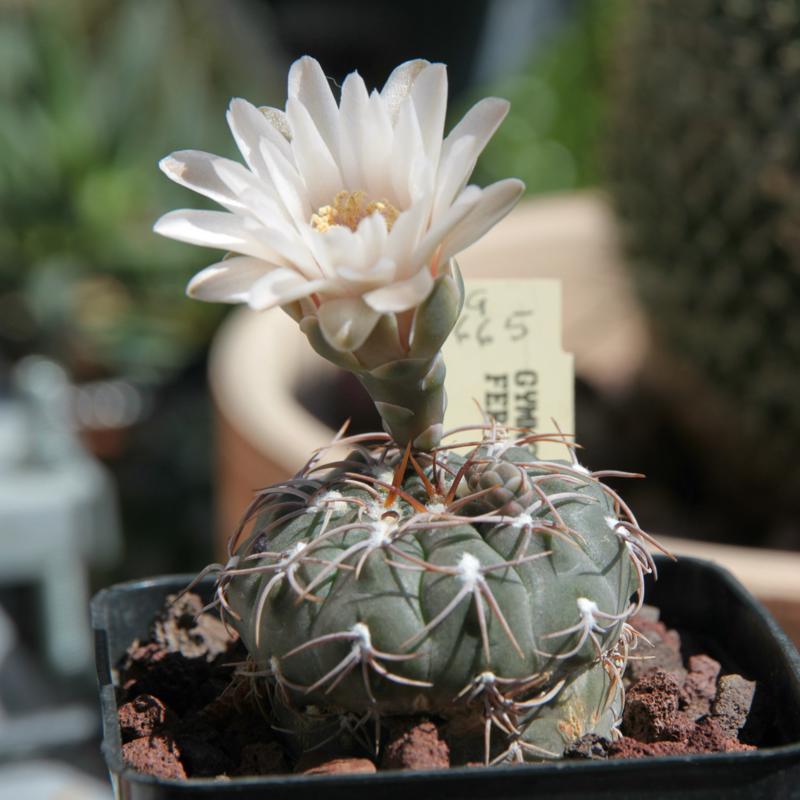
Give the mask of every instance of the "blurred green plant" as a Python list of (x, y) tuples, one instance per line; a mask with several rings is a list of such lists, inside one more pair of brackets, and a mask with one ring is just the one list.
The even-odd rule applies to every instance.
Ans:
[(477, 183), (491, 182), (509, 174), (518, 176), (526, 182), (528, 193), (535, 194), (579, 188), (599, 184), (601, 176), (603, 131), (606, 117), (607, 97), (615, 38), (627, 4), (624, 0), (585, 0), (552, 40), (533, 55), (524, 71), (481, 90), (480, 96), (489, 92), (512, 101), (509, 115), (482, 155), (476, 175)]
[(274, 73), (237, 33), (235, 49), (224, 35), (241, 9), (231, 4), (150, 0), (84, 0), (68, 3), (41, 0), (4, 7), (0, 22), (0, 351), (12, 359), (33, 349), (56, 356), (78, 376), (122, 373), (142, 380), (159, 380), (175, 372), (206, 344), (220, 314), (216, 307), (184, 300), (184, 283), (208, 258), (151, 234), (151, 225), (161, 212), (182, 202), (182, 191), (157, 175), (157, 159), (180, 143), (220, 152), (230, 148), (221, 115), (230, 96), (239, 93), (267, 103), (283, 89), (270, 79)]

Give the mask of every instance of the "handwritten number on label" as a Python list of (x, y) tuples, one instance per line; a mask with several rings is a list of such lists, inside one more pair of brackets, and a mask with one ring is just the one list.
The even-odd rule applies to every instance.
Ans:
[[(466, 299), (465, 308), (473, 313), (464, 313), (458, 321), (454, 330), (455, 339), (459, 344), (474, 337), (478, 347), (485, 347), (495, 342), (495, 336), (490, 332), (493, 321), (489, 313), (487, 289), (470, 292)], [(513, 342), (520, 341), (528, 336), (531, 330), (525, 320), (533, 315), (533, 309), (520, 309), (512, 312), (505, 318), (504, 327), (508, 334), (508, 339)]]
[(494, 341), (494, 337), (486, 331), (492, 320), (484, 318), (479, 324), (477, 329), (476, 336), (477, 342), (479, 346), (484, 347), (490, 344)]
[(467, 297), (465, 303), (466, 308), (473, 311), (477, 311), (480, 316), (487, 316), (487, 290), (482, 289), (470, 292)]
[(526, 337), (530, 330), (523, 320), (528, 317), (532, 316), (533, 310), (518, 310), (513, 312), (510, 316), (506, 318), (505, 327), (510, 333), (510, 337), (512, 341), (518, 341)]

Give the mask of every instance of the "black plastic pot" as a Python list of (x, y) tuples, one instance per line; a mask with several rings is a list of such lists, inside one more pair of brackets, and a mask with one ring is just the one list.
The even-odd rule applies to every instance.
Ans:
[(194, 779), (183, 781), (159, 779), (132, 771), (122, 761), (113, 668), (134, 638), (143, 637), (166, 595), (186, 586), (190, 576), (173, 576), (121, 584), (102, 591), (93, 600), (92, 609), (104, 729), (104, 752), (118, 797), (128, 800), (153, 800), (165, 798), (235, 798), (239, 800), (299, 800), (323, 797), (327, 800), (401, 800), (431, 798), (516, 799), (541, 798), (612, 798), (616, 800), (721, 798), (800, 799), (800, 655), (770, 615), (727, 571), (707, 562), (683, 557), (677, 564), (659, 558), (659, 581), (648, 586), (647, 601), (659, 606), (665, 623), (680, 630), (685, 643), (722, 661), (724, 672), (738, 672), (758, 683), (755, 706), (765, 725), (757, 751), (606, 761), (575, 761), (496, 768), (462, 768), (425, 772), (381, 772), (369, 775), (251, 777), (228, 780)]

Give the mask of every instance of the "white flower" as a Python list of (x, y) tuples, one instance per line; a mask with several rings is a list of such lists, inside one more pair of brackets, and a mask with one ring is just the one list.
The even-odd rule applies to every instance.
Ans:
[(511, 209), (525, 187), (516, 179), (502, 180), (483, 189), (466, 184), (479, 155), (508, 110), (507, 101), (488, 97), (475, 105), (443, 141), (447, 88), (446, 66), (417, 59), (397, 66), (380, 92), (369, 92), (357, 72), (346, 76), (338, 106), (319, 63), (308, 56), (295, 61), (289, 72), (286, 111), (256, 107), (242, 99), (233, 99), (226, 118), (246, 165), (193, 149), (176, 152), (159, 162), (162, 169), (172, 180), (214, 200), (228, 211), (178, 210), (165, 214), (154, 226), (157, 233), (182, 241), (229, 251), (229, 256), (198, 273), (189, 284), (188, 294), (202, 300), (250, 304), (256, 310), (303, 301), (304, 313), (316, 313), (325, 338), (338, 350), (356, 350), (371, 333), (381, 314), (409, 314), (430, 294), (434, 279), (451, 257), (479, 238)]

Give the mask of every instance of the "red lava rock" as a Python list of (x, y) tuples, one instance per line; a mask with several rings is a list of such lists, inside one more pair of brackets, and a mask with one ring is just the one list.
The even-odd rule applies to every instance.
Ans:
[(121, 706), (118, 711), (118, 718), (122, 736), (125, 741), (152, 735), (164, 725), (170, 712), (162, 701), (152, 695), (144, 694), (138, 696), (133, 700)]
[(706, 655), (694, 655), (689, 658), (689, 670), (680, 693), (680, 707), (691, 719), (696, 720), (706, 715), (710, 712), (711, 703), (714, 699), (717, 691), (717, 681), (721, 667), (717, 661)]
[[(677, 712), (675, 719), (684, 721), (677, 726), (668, 727), (662, 739), (646, 741), (640, 740), (641, 727), (648, 722), (648, 717), (636, 717), (632, 730), (625, 730), (629, 734), (611, 744), (608, 753), (609, 758), (636, 758), (650, 756), (718, 752), (736, 752), (757, 749), (752, 745), (739, 742), (737, 735), (724, 725), (730, 722), (730, 717), (705, 716), (695, 723), (683, 712)], [(731, 705), (735, 705), (736, 714), (742, 715), (738, 703), (742, 698), (742, 692), (747, 693), (749, 682), (738, 676), (724, 676), (739, 679), (724, 682), (730, 689), (723, 690), (723, 698)], [(643, 678), (633, 692), (643, 683), (646, 690), (649, 684), (664, 682), (658, 672)], [(647, 711), (655, 707), (657, 712), (662, 710), (662, 705), (653, 702), (653, 695), (658, 692), (645, 694)], [(708, 660), (696, 665), (696, 672), (711, 673), (713, 665)], [(709, 692), (706, 680), (705, 693)], [(625, 713), (629, 713), (627, 701)], [(642, 710), (632, 712), (638, 715)], [(644, 733), (652, 733), (651, 729)]]
[(364, 758), (335, 758), (323, 762), (307, 769), (303, 770), (303, 774), (312, 775), (354, 773), (373, 773), (377, 772), (375, 764), (371, 760)]
[(630, 620), (630, 624), (648, 640), (641, 641), (629, 662), (626, 674), (629, 679), (634, 682), (645, 675), (658, 669), (675, 675), (679, 683), (683, 682), (686, 672), (681, 653), (681, 641), (678, 632), (668, 628), (657, 617), (658, 611), (646, 606)]
[(241, 750), (241, 760), (236, 771), (237, 775), (261, 775), (285, 773), (289, 771), (284, 758), (283, 748), (276, 742), (258, 742), (245, 745)]
[(706, 717), (698, 722), (694, 727), (693, 731), (687, 741), (687, 745), (692, 748), (692, 752), (735, 752), (755, 749), (754, 746), (739, 742), (735, 736), (731, 736), (714, 717)]
[(689, 754), (715, 752), (726, 752), (750, 749), (749, 745), (741, 745), (738, 741), (730, 739), (709, 717), (692, 726), (689, 736), (685, 740), (645, 742), (626, 736), (612, 743), (609, 749), (609, 758), (637, 758), (651, 756)]
[(680, 686), (673, 676), (661, 670), (657, 670), (644, 676), (628, 690), (623, 715), (622, 731), (627, 736), (646, 743), (669, 740), (678, 741), (688, 735), (688, 727), (692, 722), (679, 712), (679, 700)]
[(611, 744), (609, 748), (609, 758), (641, 758), (645, 757), (687, 754), (692, 752), (684, 742), (675, 741), (641, 742), (631, 737), (625, 736)]
[(694, 720), (683, 712), (679, 711), (676, 715), (671, 725), (667, 726), (664, 733), (663, 740), (676, 741), (684, 741), (689, 737), (694, 726)]
[(187, 775), (180, 760), (180, 753), (175, 742), (168, 737), (158, 735), (138, 738), (121, 746), (124, 762), (138, 771), (162, 778), (185, 779)]
[(390, 740), (385, 749), (381, 765), (385, 769), (395, 769), (418, 770), (444, 768), (450, 767), (449, 746), (441, 739), (436, 725), (428, 720), (417, 723), (410, 722), (392, 732)]

